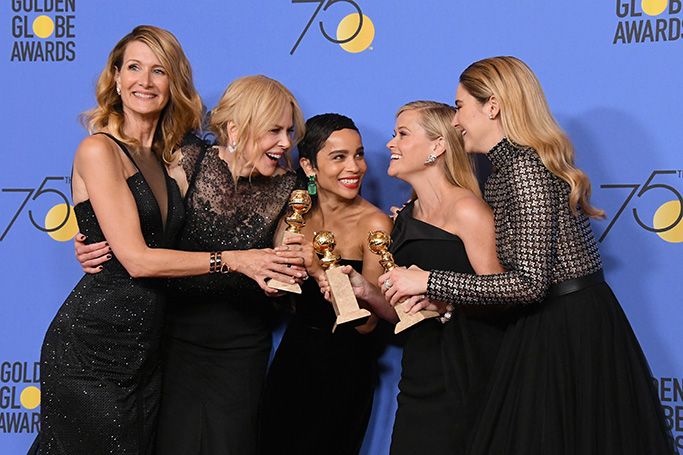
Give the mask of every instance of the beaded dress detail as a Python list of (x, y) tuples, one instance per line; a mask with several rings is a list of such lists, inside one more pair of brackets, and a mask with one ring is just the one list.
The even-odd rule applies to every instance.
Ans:
[[(84, 275), (59, 310), (48, 329), (41, 351), (41, 421), (40, 454), (89, 455), (97, 453), (128, 454), (152, 454), (159, 405), (161, 380), (160, 353), (165, 297), (164, 280), (145, 278), (132, 278), (114, 255), (100, 273)], [(167, 219), (164, 226), (156, 199), (143, 174), (139, 171), (126, 180), (138, 209), (142, 234), (148, 246), (154, 248), (172, 248), (184, 218), (184, 211), (179, 190), (174, 180), (164, 173), (168, 199)], [(85, 200), (74, 207), (80, 230), (87, 237), (86, 244), (105, 240), (90, 201)], [(124, 145), (119, 143), (126, 155), (130, 156)]]

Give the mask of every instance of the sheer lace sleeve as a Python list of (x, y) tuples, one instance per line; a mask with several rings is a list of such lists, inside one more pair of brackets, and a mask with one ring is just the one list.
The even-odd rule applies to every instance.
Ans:
[(188, 133), (184, 137), (181, 143), (179, 153), (181, 154), (180, 165), (186, 177), (188, 183), (194, 180), (198, 165), (198, 161), (205, 151), (210, 145), (192, 133)]
[(492, 176), (487, 184), (487, 197), (494, 211), (498, 255), (507, 272), (493, 275), (473, 275), (443, 271), (432, 271), (429, 276), (428, 289), (428, 298), (453, 304), (525, 304), (542, 300), (548, 291), (554, 261), (557, 232), (558, 206), (557, 178), (547, 170), (535, 153), (516, 150), (515, 157), (507, 156), (504, 163), (495, 163), (493, 156), (494, 165), (501, 164), (500, 169)]
[[(220, 158), (218, 148), (208, 146), (202, 155), (200, 143), (193, 142), (183, 149), (182, 165), (191, 181), (185, 198), (186, 210), (186, 220), (178, 242), (179, 249), (190, 251), (216, 251), (272, 248), (274, 234), (280, 218), (286, 209), (288, 200), (296, 180), (296, 175), (292, 172), (270, 177), (258, 176), (241, 178), (236, 184), (232, 179), (229, 166)], [(225, 274), (214, 274), (173, 280), (172, 286), (178, 291), (195, 294), (219, 294), (226, 295), (263, 294), (257, 283), (245, 276), (237, 273)]]

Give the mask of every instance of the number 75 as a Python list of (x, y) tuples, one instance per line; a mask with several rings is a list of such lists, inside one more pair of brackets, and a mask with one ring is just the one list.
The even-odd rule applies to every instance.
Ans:
[(635, 207), (632, 210), (635, 221), (645, 230), (656, 233), (665, 232), (673, 228), (680, 222), (683, 217), (683, 197), (675, 188), (669, 185), (659, 183), (655, 184), (651, 183), (657, 175), (664, 175), (679, 174), (679, 171), (673, 170), (655, 170), (650, 175), (644, 185), (636, 184), (605, 184), (600, 186), (601, 188), (612, 189), (631, 188), (631, 191), (599, 239), (601, 243), (610, 231), (630, 202), (634, 195), (639, 198), (649, 191), (656, 189), (663, 189), (673, 194), (679, 203), (679, 211), (678, 215), (673, 222), (666, 226), (657, 228), (645, 224), (641, 219)]

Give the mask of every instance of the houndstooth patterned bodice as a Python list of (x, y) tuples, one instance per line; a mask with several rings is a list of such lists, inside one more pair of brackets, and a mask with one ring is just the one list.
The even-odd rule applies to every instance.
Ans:
[(552, 284), (590, 274), (601, 269), (602, 264), (596, 242), (587, 216), (578, 207), (576, 216), (571, 212), (568, 202), (570, 190), (569, 185), (548, 170), (533, 149), (520, 147), (504, 138), (487, 154), (495, 169), (486, 184), (486, 199), (494, 211), (497, 252), (498, 257), (507, 272), (493, 275), (473, 275), (443, 271), (432, 271), (429, 276), (428, 295), (430, 299), (456, 304), (481, 304), (504, 303), (522, 304), (540, 301), (544, 298)]

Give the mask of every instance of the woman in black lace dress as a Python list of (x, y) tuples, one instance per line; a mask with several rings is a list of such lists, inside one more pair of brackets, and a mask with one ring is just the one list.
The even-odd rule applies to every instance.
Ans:
[(514, 307), (515, 317), (505, 334), (466, 454), (543, 454), (658, 455), (675, 453), (645, 357), (623, 311), (603, 277), (601, 261), (588, 219), (603, 214), (589, 204), (590, 184), (585, 174), (575, 167), (572, 146), (551, 115), (538, 80), (525, 64), (514, 57), (498, 57), (475, 62), (462, 73), (457, 91), (454, 123), (462, 133), (467, 152), (487, 153), (495, 169), (486, 185), (486, 197), (494, 211), (498, 255), (507, 272), (493, 275), (477, 276), (450, 271), (395, 270), (379, 278), (385, 285), (385, 297), (392, 303), (423, 293), (429, 297), (414, 307), (440, 308), (445, 302), (460, 308), (478, 308), (485, 312), (504, 304)]
[(215, 271), (217, 254), (171, 251), (183, 222), (184, 211), (178, 187), (166, 172), (162, 163), (188, 130), (199, 126), (201, 102), (193, 86), (189, 64), (178, 42), (170, 32), (151, 26), (139, 26), (119, 41), (110, 54), (97, 86), (97, 107), (85, 115), (89, 129), (96, 133), (81, 142), (74, 157), (72, 188), (78, 224), (90, 242), (107, 241), (111, 259), (103, 273), (84, 276), (58, 311), (47, 332), (41, 351), (41, 418), (40, 453), (67, 455), (105, 453), (128, 454), (152, 454), (160, 394), (160, 353), (165, 297), (164, 281), (151, 278), (197, 275)]
[[(263, 454), (356, 454), (360, 450), (372, 407), (374, 388), (377, 379), (376, 364), (378, 345), (372, 333), (377, 321), (374, 315), (365, 323), (359, 326), (341, 325), (332, 333), (335, 317), (332, 305), (324, 299), (316, 282), (310, 279), (302, 285), (302, 295), (294, 295), (294, 312), (269, 369), (262, 411), (260, 445)], [(302, 231), (309, 256), (308, 264), (317, 264), (311, 245), (314, 233), (324, 230), (333, 231), (337, 244), (335, 252), (342, 257), (341, 263), (350, 265), (372, 283), (382, 274), (381, 266), (367, 244), (368, 232), (374, 230), (391, 230), (391, 220), (359, 195), (363, 178), (367, 169), (360, 133), (350, 118), (337, 114), (322, 114), (309, 119), (306, 124), (306, 135), (298, 145), (301, 171), (312, 185), (313, 208), (305, 215), (306, 225)], [(284, 256), (298, 254), (301, 245), (290, 244), (276, 249)], [(316, 268), (308, 271), (315, 277)]]
[(282, 279), (268, 265), (282, 260), (279, 271), (304, 277), (305, 269), (287, 268), (285, 258), (278, 258), (272, 249), (275, 232), (296, 181), (296, 175), (280, 166), (304, 130), (303, 119), (299, 106), (292, 94), (280, 82), (261, 76), (251, 76), (236, 80), (229, 86), (211, 115), (210, 125), (220, 145), (208, 147), (201, 143), (189, 144), (182, 148), (170, 171), (185, 190), (186, 221), (178, 245), (182, 250), (197, 251), (208, 247), (229, 250), (236, 256), (234, 262), (228, 262), (236, 273), (223, 280), (201, 277), (173, 281), (168, 311), (163, 391), (158, 438), (158, 453), (166, 455), (177, 454), (252, 454), (256, 449), (257, 413), (271, 347), (272, 313), (273, 303), (266, 293), (276, 293), (266, 285), (270, 278)]

